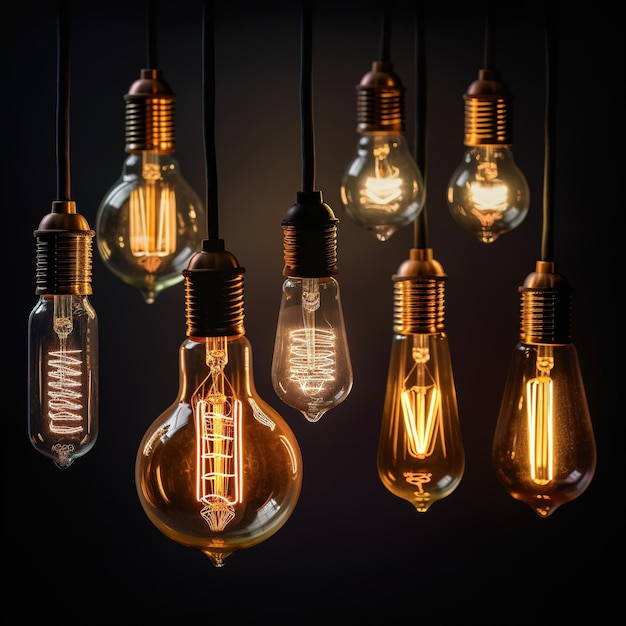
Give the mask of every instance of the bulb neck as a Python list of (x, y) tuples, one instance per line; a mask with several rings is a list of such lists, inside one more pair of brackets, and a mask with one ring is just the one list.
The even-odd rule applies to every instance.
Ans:
[(564, 277), (556, 272), (556, 264), (552, 262), (538, 261), (536, 265), (536, 271), (528, 275), (523, 285), (519, 289), (521, 296), (521, 319), (520, 342), (527, 345), (532, 344), (566, 344), (571, 342), (571, 290)]
[(94, 231), (89, 229), (89, 225), (84, 217), (76, 212), (76, 204), (72, 201), (53, 201), (52, 211), (41, 220), (38, 230), (33, 232), (36, 239), (36, 295), (90, 295), (92, 291), (91, 281), (93, 256), (92, 252)]
[(423, 249), (413, 248), (410, 252), (410, 258), (401, 265), (397, 273), (393, 276), (394, 286), (394, 332), (402, 334), (427, 333), (445, 332), (445, 283), (447, 276), (439, 262), (433, 258), (433, 251), (429, 248)]
[(377, 133), (400, 134), (405, 130), (405, 110), (404, 105), (405, 89), (400, 79), (393, 71), (393, 65), (389, 62), (374, 61), (372, 65), (372, 69), (364, 75), (357, 87), (357, 132), (362, 133)]
[(175, 152), (175, 97), (169, 85), (163, 80), (161, 71), (157, 69), (142, 69), (138, 80), (133, 83), (128, 93), (124, 96), (125, 104), (125, 136), (126, 142), (125, 151), (129, 153), (135, 153), (143, 151), (155, 151), (165, 153)]
[(245, 334), (244, 321), (244, 299), (243, 276), (245, 269), (240, 267), (235, 256), (224, 250), (224, 241), (220, 240), (203, 240), (201, 251), (195, 254), (183, 274), (185, 282), (185, 292), (187, 336), (196, 337), (236, 336)]
[(513, 98), (506, 84), (500, 80), (499, 73), (495, 70), (480, 69), (479, 78), (471, 84), (463, 97), (465, 104), (465, 128), (464, 145), (469, 146), (476, 146), (488, 144), (499, 145), (512, 145), (512, 110)]

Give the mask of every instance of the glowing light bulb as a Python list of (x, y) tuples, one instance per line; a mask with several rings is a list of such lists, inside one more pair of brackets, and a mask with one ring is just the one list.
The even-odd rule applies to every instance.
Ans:
[(88, 298), (91, 293), (92, 245), (93, 232), (83, 217), (76, 213), (75, 203), (70, 201), (54, 201), (51, 213), (45, 216), (35, 234), (37, 241), (37, 293), (40, 297), (29, 316), (29, 438), (36, 450), (50, 459), (61, 469), (69, 467), (74, 460), (84, 455), (94, 446), (98, 432), (98, 322), (96, 313)]
[(395, 278), (395, 321), (377, 460), (378, 474), (385, 487), (393, 494), (411, 503), (418, 512), (426, 512), (433, 503), (450, 495), (460, 483), (464, 472), (465, 460), (449, 346), (443, 318), (445, 275), (439, 263), (433, 259), (431, 249), (412, 249), (410, 259), (403, 264)]
[(192, 255), (199, 247), (205, 228), (205, 211), (200, 198), (184, 178), (174, 154), (174, 97), (168, 85), (162, 79), (160, 71), (143, 69), (139, 80), (135, 81), (126, 97), (126, 156), (121, 176), (105, 195), (98, 209), (96, 224), (98, 250), (105, 265), (124, 282), (139, 289), (147, 303), (152, 303), (161, 291), (184, 280), (182, 272)]
[(366, 74), (357, 88), (358, 106), (358, 131), (360, 135), (354, 157), (343, 174), (340, 191), (342, 203), (349, 217), (357, 224), (373, 232), (380, 241), (387, 241), (393, 233), (414, 220), (421, 210), (425, 199), (425, 187), (421, 171), (412, 156), (404, 136), (404, 88), (399, 78), (394, 74), (390, 63), (374, 62), (371, 71)]
[(472, 84), (465, 96), (465, 144), (468, 148), (461, 163), (452, 174), (447, 191), (447, 201), (450, 212), (457, 223), (477, 237), (482, 243), (492, 243), (501, 235), (512, 230), (521, 224), (528, 213), (530, 194), (526, 178), (516, 164), (510, 148), (512, 141), (511, 120), (511, 98), (507, 88), (498, 78), (498, 73), (493, 70), (480, 70), (479, 79)]
[(187, 338), (180, 347), (180, 385), (177, 399), (150, 425), (141, 442), (136, 459), (136, 485), (141, 504), (150, 521), (165, 535), (178, 543), (203, 551), (216, 567), (222, 567), (227, 557), (236, 551), (252, 547), (269, 538), (284, 525), (297, 504), (302, 485), (302, 459), (297, 440), (284, 419), (257, 394), (253, 379), (251, 347), (243, 327), (243, 271), (233, 256), (223, 250), (223, 243), (204, 240), (202, 251), (193, 257), (186, 272), (187, 316)]
[(316, 422), (330, 409), (340, 404), (352, 390), (353, 375), (340, 296), (339, 283), (331, 274), (336, 273), (336, 220), (329, 206), (323, 203), (320, 192), (298, 192), (298, 203), (291, 207), (283, 224), (285, 236), (285, 267), (283, 273), (287, 277), (283, 284), (271, 372), (273, 388), (280, 399), (288, 405), (298, 410), (311, 422)]
[(527, 504), (541, 517), (548, 517), (561, 505), (576, 498), (587, 488), (593, 477), (596, 465), (596, 448), (588, 405), (576, 349), (569, 338), (570, 291), (563, 277), (556, 273), (554, 263), (537, 262), (537, 271), (529, 275), (520, 291), (522, 295), (522, 330), (511, 361), (493, 442), (492, 456), (497, 477), (511, 496)]

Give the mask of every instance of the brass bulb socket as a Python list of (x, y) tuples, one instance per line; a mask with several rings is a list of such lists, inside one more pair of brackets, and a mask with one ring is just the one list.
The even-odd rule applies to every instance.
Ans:
[(393, 276), (394, 286), (394, 332), (402, 334), (413, 334), (443, 332), (445, 328), (445, 284), (447, 277), (440, 263), (434, 259), (432, 249), (428, 248), (422, 249), (413, 248), (410, 252), (410, 258), (401, 265), (397, 273)]
[(362, 133), (378, 133), (399, 134), (405, 131), (405, 89), (399, 77), (393, 72), (391, 62), (374, 61), (370, 72), (366, 73), (357, 87), (357, 132)]
[(507, 146), (512, 144), (512, 97), (506, 85), (499, 78), (499, 73), (494, 70), (487, 70), (481, 69), (479, 73), (479, 78), (471, 84), (463, 98), (465, 103), (465, 129), (464, 144), (469, 147), (484, 145), (503, 145)]

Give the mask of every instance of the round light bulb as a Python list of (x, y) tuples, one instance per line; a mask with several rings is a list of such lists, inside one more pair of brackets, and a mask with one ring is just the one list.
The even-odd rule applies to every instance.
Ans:
[(386, 241), (396, 231), (414, 221), (423, 206), (425, 195), (425, 187), (421, 173), (408, 148), (407, 143), (403, 135), (373, 132), (360, 134), (355, 155), (343, 174), (340, 190), (341, 201), (349, 217), (357, 224), (373, 232), (379, 241)]
[(501, 235), (512, 230), (522, 223), (528, 213), (530, 193), (526, 179), (516, 164), (511, 150), (507, 146), (482, 145), (469, 148), (464, 155), (463, 161), (453, 174), (448, 185), (447, 196), (448, 207), (456, 222), (474, 235), (483, 243), (492, 243)]
[(98, 250), (105, 266), (126, 283), (139, 289), (147, 303), (152, 303), (161, 291), (182, 281), (184, 269), (199, 246), (205, 231), (205, 212), (201, 200), (182, 175), (173, 154), (154, 151), (143, 151), (127, 155), (121, 177), (106, 194), (97, 212), (96, 225)]
[(253, 380), (251, 348), (246, 336), (226, 337), (187, 338), (180, 347), (180, 390), (175, 402), (152, 423), (141, 441), (136, 460), (136, 484), (141, 504), (150, 521), (166, 536), (183, 545), (198, 549), (208, 556), (216, 567), (222, 566), (229, 555), (236, 551), (252, 547), (269, 538), (283, 526), (295, 508), (302, 485), (302, 459), (297, 440), (284, 419), (256, 393)]
[(304, 278), (288, 277), (283, 284), (273, 357), (271, 374), (273, 387), (279, 398), (288, 405), (298, 410), (311, 422), (316, 422), (330, 409), (340, 404), (350, 392), (353, 384), (353, 375), (345, 328), (338, 281), (334, 277), (316, 278)]

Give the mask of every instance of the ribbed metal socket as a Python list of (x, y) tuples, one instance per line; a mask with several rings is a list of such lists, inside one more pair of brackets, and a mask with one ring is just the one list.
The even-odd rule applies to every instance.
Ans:
[(285, 218), (282, 222), (283, 234), (284, 264), (283, 275), (306, 278), (320, 278), (338, 274), (337, 261), (337, 226), (338, 222), (331, 208), (323, 202), (321, 191), (313, 192), (298, 192), (296, 203), (290, 207)]
[(392, 70), (392, 63), (376, 61), (372, 65), (371, 71), (364, 75), (357, 87), (357, 132), (362, 133), (375, 132), (379, 133), (400, 134), (405, 130), (405, 89), (400, 79)]
[(139, 79), (132, 84), (129, 93), (125, 95), (125, 131), (126, 141), (125, 152), (130, 153), (135, 153), (143, 151), (154, 151), (162, 153), (170, 153), (175, 151), (175, 97), (169, 85), (163, 80), (161, 71), (154, 69), (142, 69)]
[(186, 321), (186, 334), (190, 337), (236, 336), (245, 334), (244, 321), (244, 295), (243, 276), (245, 269), (239, 266), (236, 258), (230, 253), (225, 251), (223, 240), (202, 240), (202, 250), (193, 256), (187, 268), (183, 273), (185, 281)]
[(571, 290), (564, 277), (556, 272), (556, 264), (552, 262), (538, 261), (536, 265), (536, 271), (528, 275), (523, 286), (518, 288), (521, 295), (521, 319), (520, 342), (524, 344), (567, 344), (571, 342)]
[(443, 332), (445, 328), (445, 284), (447, 277), (440, 263), (433, 258), (432, 249), (415, 249), (410, 250), (410, 258), (401, 265), (397, 274), (393, 275), (394, 287), (394, 332), (402, 334), (413, 334)]
[(473, 82), (464, 96), (465, 106), (465, 131), (464, 144), (468, 146), (491, 145), (512, 145), (512, 97), (506, 85), (500, 80), (498, 71), (481, 69), (479, 73), (479, 79)]
[(53, 201), (52, 212), (43, 218), (34, 234), (36, 238), (36, 295), (92, 295), (92, 254), (94, 231), (90, 229), (87, 220), (76, 212), (75, 201)]

